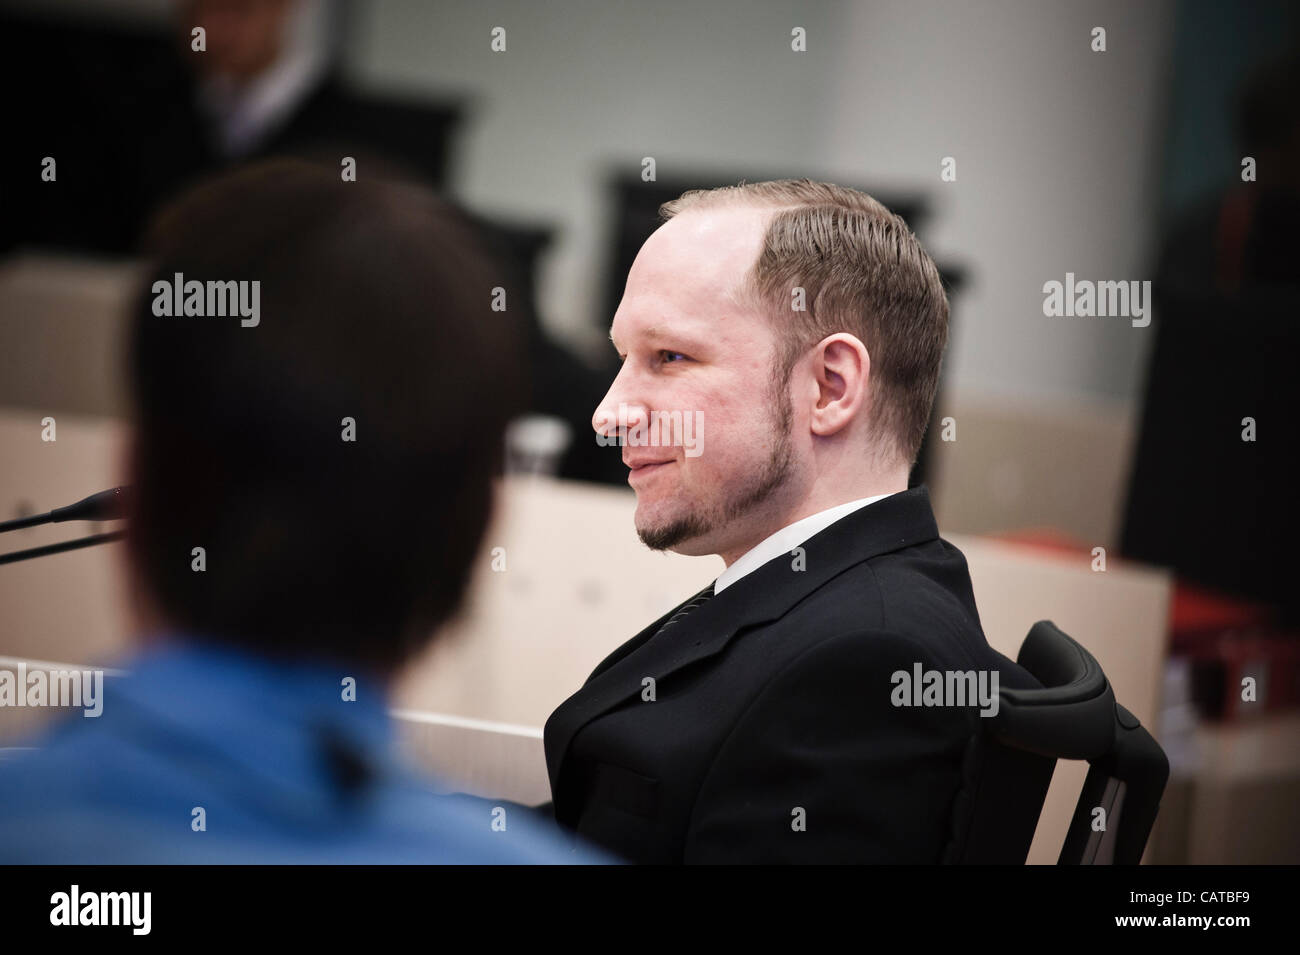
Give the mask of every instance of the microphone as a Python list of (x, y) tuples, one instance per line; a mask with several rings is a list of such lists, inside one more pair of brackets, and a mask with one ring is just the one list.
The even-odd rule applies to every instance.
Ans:
[[(121, 486), (91, 495), (75, 503), (40, 514), (8, 521), (0, 522), (0, 533), (38, 525), (76, 520), (99, 521), (120, 519), (126, 516), (126, 499), (131, 487)], [(125, 531), (119, 530), (44, 546), (0, 555), (1, 565), (119, 540), (125, 536)]]
[(119, 519), (126, 515), (126, 497), (130, 487), (120, 486), (93, 494), (73, 504), (51, 510), (47, 513), (0, 522), (0, 533), (39, 525), (76, 520), (99, 521)]

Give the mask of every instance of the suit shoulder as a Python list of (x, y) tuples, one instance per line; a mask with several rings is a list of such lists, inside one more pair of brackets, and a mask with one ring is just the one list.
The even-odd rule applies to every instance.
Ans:
[(947, 542), (936, 540), (855, 563), (823, 584), (790, 610), (786, 618), (809, 633), (825, 637), (860, 631), (890, 633), (919, 642), (935, 653), (950, 656), (953, 649), (949, 644), (973, 640), (983, 641), (965, 560), (959, 551)]
[(881, 652), (892, 646), (911, 646), (934, 666), (957, 669), (1000, 669), (1012, 679), (1008, 686), (1037, 686), (1037, 682), (1016, 664), (989, 646), (981, 625), (966, 559), (959, 549), (945, 540), (936, 539), (856, 563), (831, 579), (794, 607), (782, 622), (791, 624), (805, 644), (837, 639), (833, 653)]

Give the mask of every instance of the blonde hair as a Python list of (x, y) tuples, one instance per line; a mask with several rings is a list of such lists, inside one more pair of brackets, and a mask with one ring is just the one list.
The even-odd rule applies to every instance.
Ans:
[[(870, 400), (876, 426), (877, 450), (911, 464), (919, 451), (937, 391), (940, 367), (948, 333), (948, 301), (936, 266), (903, 220), (868, 195), (846, 187), (803, 179), (791, 179), (689, 191), (659, 208), (664, 221), (688, 211), (733, 204), (774, 208), (759, 256), (740, 289), (774, 324), (779, 348), (774, 380), (784, 388), (796, 362), (807, 350), (831, 334), (847, 331), (863, 341), (871, 357)], [(795, 287), (804, 289), (804, 312), (792, 308)]]

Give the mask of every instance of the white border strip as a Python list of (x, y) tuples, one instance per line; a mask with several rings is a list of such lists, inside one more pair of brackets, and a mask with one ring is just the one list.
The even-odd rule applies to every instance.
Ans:
[(0, 656), (0, 668), (15, 668), (20, 664), (25, 664), (28, 669), (47, 670), (90, 671), (101, 671), (105, 676), (116, 677), (128, 676), (128, 671), (104, 667), (77, 665), (66, 663), (46, 661), (27, 658)]
[(389, 714), (395, 718), (421, 723), (497, 733), (537, 739), (543, 739), (543, 732), (541, 728), (441, 714), (415, 710), (392, 709)]
[[(503, 734), (534, 739), (543, 739), (543, 730), (536, 727), (441, 714), (426, 711), (399, 709), (389, 709), (391, 717), (419, 723)], [(71, 664), (14, 657), (0, 656), (0, 668), (16, 667), (21, 663), (32, 669), (57, 670), (101, 670), (107, 676), (119, 677), (127, 675), (128, 671), (105, 668), (78, 666)]]

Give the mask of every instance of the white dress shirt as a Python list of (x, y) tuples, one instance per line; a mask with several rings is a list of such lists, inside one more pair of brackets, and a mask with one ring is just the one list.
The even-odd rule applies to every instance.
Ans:
[(892, 492), (837, 505), (795, 522), (774, 533), (748, 551), (722, 572), (714, 583), (715, 595), (762, 565), (779, 556), (790, 553), (796, 547), (835, 522), (855, 511), (898, 492)]
[(250, 154), (290, 119), (294, 111), (305, 102), (326, 70), (327, 62), (315, 49), (292, 50), (245, 86), (238, 86), (224, 76), (214, 76), (202, 81), (199, 90), (199, 106), (213, 128), (217, 145), (225, 159), (238, 159)]

